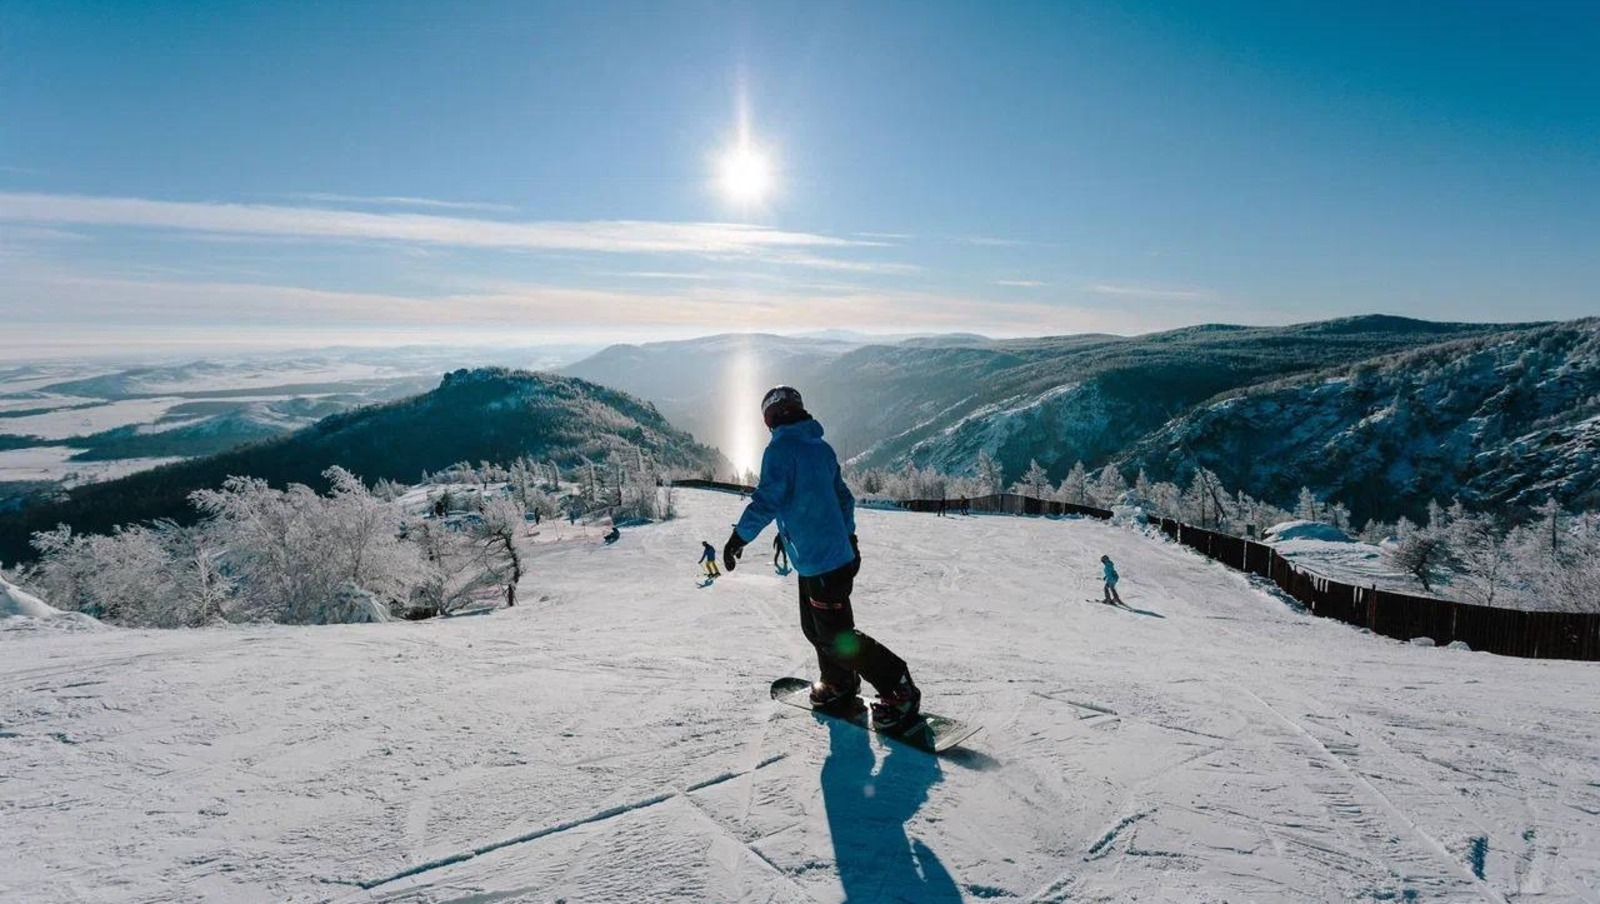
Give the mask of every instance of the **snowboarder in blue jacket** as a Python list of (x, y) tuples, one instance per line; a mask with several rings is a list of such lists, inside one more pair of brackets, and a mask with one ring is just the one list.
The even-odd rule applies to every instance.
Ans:
[(1108, 555), (1102, 555), (1101, 560), (1103, 566), (1104, 588), (1104, 597), (1103, 602), (1110, 604), (1114, 603), (1120, 605), (1124, 604), (1116, 588), (1119, 576), (1112, 561)]
[(803, 633), (816, 649), (821, 676), (810, 692), (813, 706), (826, 707), (853, 699), (864, 677), (878, 693), (871, 710), (875, 722), (891, 727), (912, 722), (919, 712), (921, 695), (911, 679), (906, 663), (889, 649), (855, 628), (850, 595), (862, 562), (855, 530), (854, 499), (842, 478), (836, 454), (823, 438), (823, 427), (805, 410), (800, 392), (786, 385), (770, 390), (762, 400), (763, 418), (772, 435), (763, 455), (758, 483), (723, 549), (724, 566), (733, 572), (745, 546), (775, 519), (788, 548), (791, 565), (798, 574), (800, 619)]
[(707, 576), (713, 578), (720, 575), (716, 562), (716, 552), (713, 546), (708, 542), (702, 540), (703, 551), (699, 561), (705, 569)]

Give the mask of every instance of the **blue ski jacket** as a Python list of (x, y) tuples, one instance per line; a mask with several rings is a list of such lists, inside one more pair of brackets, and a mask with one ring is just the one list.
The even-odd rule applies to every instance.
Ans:
[(1108, 561), (1103, 562), (1104, 578), (1105, 583), (1114, 584), (1118, 581), (1118, 574), (1112, 562)]
[(787, 542), (791, 564), (800, 575), (809, 577), (832, 571), (855, 560), (855, 552), (848, 538), (855, 533), (854, 498), (843, 481), (835, 451), (823, 438), (823, 426), (813, 419), (776, 427), (763, 454), (759, 481), (735, 529), (748, 544), (774, 519)]

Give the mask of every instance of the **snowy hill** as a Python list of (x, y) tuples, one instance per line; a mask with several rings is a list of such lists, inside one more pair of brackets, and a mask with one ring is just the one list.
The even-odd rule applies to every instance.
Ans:
[[(0, 863), (0, 901), (461, 902), (1448, 901), (1594, 902), (1600, 885), (1599, 672), (1592, 664), (1514, 659), (1402, 644), (1295, 612), (1239, 576), (1172, 545), (1097, 522), (859, 512), (865, 565), (856, 598), (858, 623), (910, 660), (930, 709), (985, 724), (967, 750), (937, 759), (770, 702), (766, 684), (780, 674), (811, 675), (815, 665), (795, 623), (794, 580), (764, 566), (757, 541), (738, 570), (703, 589), (695, 578), (700, 539), (720, 540), (740, 505), (731, 495), (681, 492), (684, 519), (626, 531), (614, 546), (579, 539), (538, 545), (517, 609), (423, 623), (0, 635), (0, 845), (19, 854)], [(1101, 552), (1116, 560), (1132, 612), (1092, 603)]]
[(414, 347), (329, 348), (313, 351), (260, 353), (128, 366), (124, 364), (51, 362), (0, 369), (0, 508), (7, 508), (34, 496), (152, 468), (176, 458), (198, 457), (287, 434), (332, 414), (420, 394), (437, 385), (439, 373), (463, 367), (500, 365), (548, 370), (594, 351), (588, 346), (477, 347)]
[(1290, 499), (1306, 484), (1324, 498), (1342, 500), (1357, 518), (1420, 514), (1429, 501), (1460, 497), (1471, 506), (1534, 506), (1553, 496), (1568, 507), (1600, 507), (1600, 320), (1590, 319), (1508, 334), (1465, 340), (1244, 390), (1215, 401), (1173, 421), (1118, 459), (1130, 471), (1143, 467), (1154, 480), (1185, 475), (1195, 463), (1211, 469), (1227, 484), (1266, 498)]
[(28, 537), (64, 522), (79, 531), (108, 532), (115, 525), (158, 518), (182, 518), (192, 514), (187, 496), (196, 489), (216, 487), (233, 474), (260, 477), (280, 486), (292, 482), (323, 487), (322, 471), (338, 463), (369, 481), (384, 478), (413, 481), (425, 470), (438, 470), (458, 462), (510, 461), (525, 455), (571, 467), (585, 460), (604, 461), (614, 452), (640, 450), (666, 468), (703, 469), (718, 465), (718, 455), (667, 423), (653, 407), (627, 395), (572, 378), (493, 368), (449, 373), (434, 391), (406, 399), (329, 416), (288, 436), (74, 490), (64, 502), (33, 506), (0, 515), (0, 561), (16, 561), (30, 555)]

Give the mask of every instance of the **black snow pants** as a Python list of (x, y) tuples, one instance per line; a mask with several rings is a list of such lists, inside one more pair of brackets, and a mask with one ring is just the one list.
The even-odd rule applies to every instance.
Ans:
[(906, 663), (889, 649), (855, 628), (850, 599), (853, 582), (861, 564), (859, 559), (840, 568), (817, 576), (799, 577), (799, 603), (801, 624), (805, 637), (816, 648), (822, 681), (829, 684), (850, 687), (858, 674), (880, 692), (891, 688), (908, 674)]

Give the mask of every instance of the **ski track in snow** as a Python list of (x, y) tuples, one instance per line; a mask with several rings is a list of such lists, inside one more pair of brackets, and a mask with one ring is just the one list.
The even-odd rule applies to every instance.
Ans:
[[(566, 543), (537, 547), (516, 610), (434, 622), (312, 628), (253, 626), (187, 631), (38, 631), (0, 624), (0, 896), (2, 902), (580, 902), (1329, 901), (1600, 902), (1600, 667), (1405, 645), (1293, 611), (1239, 575), (1163, 541), (1091, 521), (859, 511), (865, 562), (856, 593), (858, 624), (910, 660), (929, 709), (985, 726), (965, 747), (937, 759), (768, 700), (771, 679), (816, 669), (796, 623), (794, 577), (776, 575), (760, 554), (701, 590), (698, 540), (722, 538), (741, 505), (733, 495), (680, 491), (681, 520), (625, 531), (618, 544)], [(1089, 602), (1100, 553), (1117, 560), (1128, 610)]]

